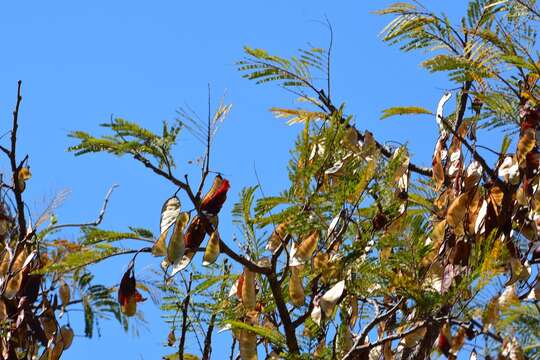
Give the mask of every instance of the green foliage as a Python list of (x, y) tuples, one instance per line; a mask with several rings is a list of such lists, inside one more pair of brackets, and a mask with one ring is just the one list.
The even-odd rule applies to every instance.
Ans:
[(393, 116), (400, 115), (424, 114), (433, 115), (433, 113), (425, 108), (413, 106), (408, 106), (410, 107), (394, 107), (383, 110), (383, 113), (380, 120), (385, 119)]
[(110, 129), (113, 135), (107, 135), (100, 137), (94, 137), (87, 133), (82, 131), (75, 131), (70, 133), (70, 137), (80, 140), (79, 144), (69, 147), (68, 150), (74, 152), (77, 156), (89, 153), (104, 152), (110, 153), (119, 156), (130, 154), (136, 156), (148, 156), (157, 160), (159, 168), (163, 168), (165, 166), (174, 167), (174, 160), (170, 153), (171, 148), (176, 142), (179, 133), (182, 127), (180, 123), (170, 125), (166, 122), (163, 122), (162, 133), (158, 135), (151, 131), (142, 127), (135, 123), (120, 118), (116, 118), (110, 123), (101, 124), (102, 127)]

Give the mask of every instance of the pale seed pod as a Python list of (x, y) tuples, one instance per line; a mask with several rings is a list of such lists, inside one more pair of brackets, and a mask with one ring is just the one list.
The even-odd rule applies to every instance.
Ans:
[(239, 331), (239, 339), (238, 337), (240, 352), (240, 356), (242, 360), (257, 360), (257, 339), (255, 333), (248, 330), (243, 329)]
[(208, 266), (214, 263), (218, 257), (220, 253), (220, 238), (219, 234), (216, 229), (211, 235), (206, 247), (203, 259), (203, 266)]
[(246, 310), (251, 310), (255, 309), (256, 303), (255, 279), (255, 274), (251, 271), (245, 267), (244, 272), (244, 279), (242, 289), (242, 301), (243, 305)]
[(290, 267), (291, 273), (289, 281), (289, 294), (292, 304), (299, 307), (304, 305), (305, 297), (302, 281), (300, 274), (301, 270), (301, 266), (293, 266), (295, 267)]
[(63, 348), (64, 350), (68, 349), (71, 345), (73, 341), (74, 335), (74, 333), (71, 327), (67, 326), (62, 326), (60, 329), (60, 333), (61, 339), (63, 343)]
[(320, 305), (323, 312), (326, 318), (330, 318), (332, 316), (335, 306), (337, 302), (341, 297), (345, 289), (345, 282), (346, 281), (342, 280), (337, 283), (322, 296), (320, 300)]

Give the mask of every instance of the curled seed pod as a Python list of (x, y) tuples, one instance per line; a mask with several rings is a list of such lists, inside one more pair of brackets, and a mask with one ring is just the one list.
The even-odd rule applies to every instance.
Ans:
[(218, 231), (216, 230), (211, 235), (206, 247), (203, 259), (203, 266), (207, 266), (213, 264), (219, 256), (220, 252), (220, 237)]
[(331, 288), (321, 297), (320, 302), (320, 306), (322, 310), (326, 317), (326, 318), (330, 318), (332, 316), (335, 306), (342, 295), (345, 289), (345, 282), (346, 281), (342, 280), (337, 283)]
[(214, 181), (214, 183), (211, 189), (207, 195), (203, 199), (200, 207), (201, 211), (203, 211), (212, 215), (217, 215), (221, 209), (226, 199), (227, 192), (230, 187), (229, 181), (225, 179), (222, 179), (219, 174)]
[(241, 291), (242, 297), (242, 302), (246, 310), (251, 310), (255, 309), (256, 303), (255, 275), (253, 272), (246, 268), (244, 270), (244, 278), (242, 287)]
[[(241, 300), (242, 298), (243, 287), (244, 281), (244, 274), (242, 273), (238, 278), (236, 282), (231, 289), (231, 293), (234, 289), (236, 297)], [(232, 294), (229, 295), (232, 296)]]
[(289, 294), (292, 304), (299, 307), (304, 305), (305, 297), (304, 290), (300, 274), (301, 270), (301, 266), (293, 266), (295, 267), (290, 267), (291, 273), (289, 281)]

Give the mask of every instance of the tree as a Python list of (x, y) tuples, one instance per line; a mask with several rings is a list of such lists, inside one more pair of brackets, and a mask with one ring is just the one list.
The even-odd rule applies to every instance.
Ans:
[[(81, 253), (80, 249), (91, 239), (96, 230), (92, 228), (101, 224), (113, 187), (106, 195), (103, 206), (96, 220), (85, 223), (59, 223), (54, 213), (68, 195), (66, 190), (58, 193), (35, 221), (26, 213), (26, 203), (23, 195), (31, 176), (29, 155), (19, 158), (17, 150), (19, 111), (22, 100), (22, 83), (19, 81), (8, 146), (0, 145), (0, 150), (8, 161), (10, 172), (6, 178), (0, 176), (0, 235), (2, 239), (0, 258), (0, 351), (0, 358), (9, 360), (22, 359), (58, 359), (64, 351), (70, 347), (74, 337), (74, 332), (64, 314), (77, 305), (82, 305), (85, 316), (85, 335), (91, 338), (95, 326), (100, 318), (114, 317), (127, 326), (126, 317), (122, 315), (118, 304), (108, 288), (93, 281), (94, 276), (84, 267), (96, 259), (101, 259), (117, 254), (120, 250), (111, 246), (104, 245), (93, 247), (93, 252)], [(77, 245), (61, 238), (69, 228), (84, 230), (85, 240)], [(60, 269), (56, 263), (62, 264)], [(69, 271), (64, 271), (68, 265)]]
[[(430, 72), (444, 72), (457, 87), (443, 95), (434, 112), (418, 106), (400, 106), (384, 110), (382, 119), (397, 115), (434, 116), (439, 128), (431, 169), (416, 165), (404, 146), (389, 147), (378, 141), (372, 132), (358, 130), (343, 104), (336, 105), (331, 95), (330, 48), (300, 49), (298, 55), (288, 59), (248, 46), (238, 68), (245, 77), (259, 84), (274, 82), (301, 99), (304, 108), (272, 108), (274, 115), (302, 125), (288, 166), (290, 186), (278, 195), (266, 196), (259, 185), (244, 187), (232, 213), (244, 234), (238, 251), (219, 232), (219, 214), (230, 184), (211, 164), (212, 142), (218, 123), (226, 117), (231, 105), (220, 104), (204, 124), (185, 110), (173, 124), (164, 122), (160, 134), (121, 118), (102, 125), (110, 133), (100, 137), (76, 130), (70, 135), (78, 142), (69, 149), (77, 155), (105, 152), (118, 156), (129, 156), (178, 189), (163, 203), (159, 236), (141, 228), (126, 232), (98, 229), (99, 222), (82, 227), (84, 235), (76, 245), (63, 243), (65, 256), (39, 270), (54, 281), (61, 274), (76, 274), (87, 265), (118, 255), (133, 254), (117, 288), (106, 291), (108, 297), (116, 290), (122, 316), (133, 317), (143, 292), (154, 285), (166, 294), (162, 308), (172, 328), (167, 341), (177, 349), (167, 359), (195, 358), (184, 351), (186, 341), (198, 341), (202, 360), (211, 358), (213, 333), (219, 328), (232, 331), (231, 359), (239, 349), (241, 359), (256, 359), (259, 352), (268, 358), (375, 359), (428, 359), (435, 351), (449, 358), (467, 355), (513, 359), (540, 358), (540, 300), (538, 228), (540, 155), (536, 137), (540, 126), (539, 63), (536, 52), (536, 27), (540, 14), (533, 0), (471, 0), (462, 21), (455, 26), (444, 14), (435, 14), (416, 1), (397, 3), (377, 12), (393, 18), (382, 33), (383, 40), (406, 51), (426, 50), (430, 57), (421, 64)], [(183, 129), (205, 141), (200, 180), (177, 176), (172, 149)], [(136, 258), (144, 252), (154, 255), (164, 277), (153, 284), (144, 284), (135, 280)], [(498, 150), (486, 145), (479, 128), (505, 135)], [(111, 244), (125, 239), (149, 242), (151, 246), (123, 250)], [(50, 352), (62, 341), (51, 335)], [(14, 180), (23, 167), (15, 162)], [(455, 97), (455, 108), (448, 110), (450, 98)], [(14, 194), (20, 193), (20, 185), (13, 185)]]

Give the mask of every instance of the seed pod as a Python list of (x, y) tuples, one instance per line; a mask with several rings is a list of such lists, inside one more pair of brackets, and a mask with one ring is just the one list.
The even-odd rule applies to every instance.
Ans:
[(207, 194), (203, 198), (201, 203), (208, 203), (212, 197), (216, 194), (217, 191), (220, 187), (223, 181), (223, 180), (222, 176), (218, 174), (214, 179), (213, 183), (210, 189)]
[(174, 224), (177, 219), (180, 212), (181, 203), (179, 199), (175, 196), (170, 198), (163, 204), (161, 212), (160, 223), (160, 233), (162, 234), (167, 230)]
[(296, 248), (293, 257), (297, 259), (300, 263), (307, 261), (311, 256), (317, 247), (318, 242), (319, 238), (319, 232), (315, 231), (303, 240), (301, 242)]
[(64, 282), (62, 282), (62, 284), (58, 290), (60, 299), (61, 299), (62, 305), (65, 307), (69, 303), (70, 299), (70, 289), (68, 285)]
[(171, 330), (168, 335), (167, 340), (168, 346), (170, 346), (172, 347), (176, 341), (176, 338), (174, 329), (171, 329)]
[(130, 265), (127, 270), (124, 274), (120, 283), (118, 294), (118, 301), (121, 306), (121, 310), (125, 315), (129, 317), (135, 315), (136, 311), (137, 303), (145, 300), (137, 290), (136, 287), (136, 281), (133, 269), (133, 264)]
[(14, 262), (11, 271), (15, 274), (11, 277), (9, 279), (5, 289), (4, 296), (8, 299), (13, 299), (20, 289), (22, 284), (23, 278), (23, 268), (27, 265), (28, 253), (26, 249), (23, 249), (17, 256)]
[(48, 360), (56, 360), (60, 359), (61, 356), (64, 349), (64, 345), (63, 341), (59, 338), (57, 338), (55, 342), (53, 347), (48, 349)]
[(255, 309), (256, 303), (255, 277), (254, 273), (246, 268), (244, 270), (244, 277), (243, 286), (241, 287), (242, 301), (244, 308), (249, 311)]
[(50, 307), (48, 307), (43, 313), (40, 317), (40, 319), (45, 335), (48, 339), (51, 339), (55, 333), (57, 329), (57, 324), (54, 313)]
[(0, 298), (0, 323), (1, 323), (8, 319), (8, 315), (6, 305), (3, 299)]
[(74, 336), (74, 332), (70, 326), (62, 326), (60, 329), (60, 335), (64, 346), (63, 348), (64, 350), (68, 349), (71, 345), (73, 341)]
[(213, 215), (217, 215), (221, 209), (226, 199), (227, 192), (230, 187), (229, 181), (225, 179), (222, 179), (220, 175), (218, 175), (215, 180), (213, 186), (209, 192), (204, 198), (201, 203), (200, 210)]
[(185, 244), (183, 235), (183, 231), (185, 227), (189, 221), (189, 214), (185, 212), (179, 214), (175, 221), (175, 227), (167, 248), (167, 259), (170, 264), (175, 265), (184, 256), (185, 250)]
[[(407, 335), (403, 338), (403, 343), (406, 348), (410, 348), (414, 346), (421, 340), (425, 338), (426, 331), (427, 331), (426, 327), (422, 327), (418, 329)], [(414, 327), (417, 324), (413, 324)]]
[(193, 218), (193, 219), (185, 233), (184, 238), (185, 247), (186, 251), (190, 250), (197, 251), (204, 238), (206, 233), (206, 229), (208, 225), (208, 221), (207, 221), (201, 217), (197, 216)]
[(286, 231), (287, 227), (287, 223), (285, 221), (284, 223), (280, 223), (273, 232), (266, 246), (266, 249), (272, 252), (276, 251), (280, 245), (286, 241), (287, 235)]
[(345, 282), (346, 281), (342, 280), (337, 283), (322, 296), (320, 300), (320, 306), (326, 318), (330, 318), (332, 316), (334, 308), (336, 304), (341, 297), (345, 289)]
[(330, 256), (326, 253), (322, 253), (320, 252), (314, 257), (313, 262), (313, 269), (316, 271), (324, 271), (328, 266)]
[(25, 189), (26, 185), (26, 181), (30, 179), (32, 175), (29, 169), (30, 168), (24, 167), (20, 169), (18, 173), (18, 177), (17, 182), (18, 180), (18, 186), (21, 192), (23, 192)]
[(242, 329), (239, 333), (238, 339), (240, 351), (240, 356), (242, 360), (257, 360), (257, 339), (255, 333), (248, 330)]
[(242, 273), (238, 278), (236, 282), (231, 289), (229, 296), (236, 295), (237, 298), (241, 300), (242, 299), (242, 295), (244, 280), (244, 274)]
[(203, 259), (203, 266), (207, 266), (213, 264), (216, 260), (220, 253), (220, 238), (219, 234), (216, 229), (211, 235), (206, 247)]
[(292, 304), (299, 307), (304, 305), (305, 297), (304, 290), (300, 274), (301, 270), (301, 266), (293, 266), (295, 267), (290, 267), (291, 273), (289, 281), (289, 294)]

